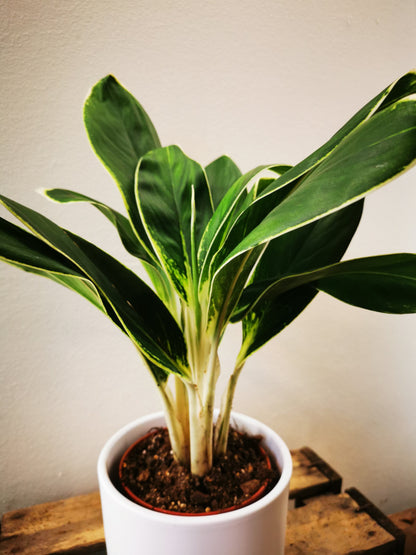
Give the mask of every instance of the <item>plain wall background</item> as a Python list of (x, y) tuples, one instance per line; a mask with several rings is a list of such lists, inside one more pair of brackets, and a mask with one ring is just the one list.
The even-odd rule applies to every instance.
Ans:
[[(1, 192), (36, 209), (116, 254), (120, 245), (111, 226), (89, 206), (55, 206), (34, 192), (40, 187), (68, 187), (121, 207), (116, 186), (89, 148), (82, 122), (82, 105), (92, 84), (111, 72), (141, 101), (156, 125), (163, 144), (178, 143), (188, 155), (205, 164), (226, 152), (246, 171), (261, 163), (297, 163), (319, 146), (359, 108), (392, 81), (416, 65), (416, 1), (406, 0), (278, 0), (197, 2), (192, 0), (110, 1), (5, 0), (0, 6), (1, 42)], [(111, 433), (134, 418), (160, 408), (156, 390), (127, 339), (83, 299), (53, 283), (0, 264), (0, 418), (0, 512), (96, 489), (95, 465), (100, 448)], [(388, 316), (355, 309), (321, 294), (292, 325), (250, 360), (240, 380), (235, 409), (266, 421), (284, 437), (291, 448), (311, 446), (344, 476), (344, 486), (356, 486), (387, 513), (416, 505), (416, 316)], [(349, 257), (415, 250), (415, 169), (368, 198), (363, 221), (348, 253)], [(236, 331), (231, 332), (231, 346), (223, 348), (224, 363), (230, 362)]]

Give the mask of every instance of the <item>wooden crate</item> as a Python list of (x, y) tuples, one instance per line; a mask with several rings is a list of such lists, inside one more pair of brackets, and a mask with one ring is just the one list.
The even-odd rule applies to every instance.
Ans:
[(341, 476), (311, 449), (306, 447), (292, 451), (293, 472), (290, 487), (290, 499), (294, 499), (296, 507), (302, 504), (303, 500), (307, 498), (325, 493), (341, 493), (342, 481)]
[[(340, 555), (353, 554), (384, 555), (404, 553), (404, 537), (403, 528), (396, 525), (354, 488), (341, 493), (342, 479), (334, 470), (311, 449), (306, 447), (292, 452), (294, 468), (289, 497), (294, 500), (295, 507), (289, 511), (285, 555)], [(89, 494), (9, 512), (4, 515), (1, 523), (0, 554), (48, 555), (105, 554), (105, 544), (98, 491)]]
[(389, 515), (390, 520), (404, 533), (405, 537), (405, 544), (404, 555), (416, 555), (416, 507), (410, 508), (391, 515)]

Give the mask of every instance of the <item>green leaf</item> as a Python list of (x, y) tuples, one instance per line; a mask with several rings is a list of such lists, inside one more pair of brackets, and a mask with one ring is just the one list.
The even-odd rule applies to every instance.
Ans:
[[(218, 334), (222, 334), (222, 329), (228, 322), (240, 298), (252, 270), (264, 250), (264, 246), (255, 248), (236, 257), (228, 264), (221, 266), (222, 262), (228, 253), (227, 249), (232, 242), (233, 224), (241, 213), (245, 214), (244, 209), (264, 188), (270, 182), (270, 178), (260, 177), (264, 170), (269, 170), (269, 167), (260, 167), (247, 174), (236, 182), (238, 200), (224, 219), (223, 223), (211, 244), (210, 248), (214, 254), (209, 261), (209, 252), (206, 257), (205, 271), (211, 272), (207, 278), (203, 273), (200, 282), (200, 290), (203, 296), (207, 296), (209, 300), (209, 322), (212, 327), (217, 321), (219, 326)], [(273, 167), (273, 173), (285, 173), (291, 166), (280, 166)], [(241, 221), (238, 227), (240, 233), (244, 234), (244, 227)], [(252, 212), (250, 217), (254, 218), (256, 214)], [(251, 184), (249, 191), (245, 189)], [(241, 237), (236, 238), (237, 244)]]
[(196, 253), (203, 232), (212, 213), (212, 204), (205, 173), (200, 165), (186, 156), (177, 145), (155, 150), (142, 157), (137, 172), (137, 198), (143, 220), (154, 247), (159, 256), (175, 287), (184, 300), (188, 300), (192, 289), (191, 280), (196, 274)]
[(207, 175), (213, 201), (214, 210), (218, 206), (225, 194), (233, 183), (242, 175), (241, 172), (234, 162), (228, 156), (221, 156), (209, 164), (205, 169)]
[(111, 208), (105, 204), (88, 196), (69, 190), (56, 188), (42, 191), (47, 197), (56, 202), (63, 203), (86, 202), (92, 205), (100, 211), (116, 228), (123, 244), (126, 249), (130, 254), (147, 262), (153, 265), (155, 264), (155, 260), (154, 256), (135, 234), (129, 220), (117, 211)]
[(95, 285), (102, 296), (106, 298), (129, 336), (146, 357), (151, 360), (158, 366), (169, 372), (177, 373), (186, 378), (188, 377), (188, 368), (186, 346), (182, 333), (176, 322), (157, 295), (137, 276), (112, 257), (94, 245), (75, 235), (61, 228), (40, 214), (0, 195), (0, 202), (34, 233), (51, 246), (73, 262)]
[(102, 299), (94, 285), (87, 278), (78, 278), (73, 276), (53, 273), (26, 267), (15, 264), (22, 269), (34, 274), (47, 278), (77, 293), (89, 301), (97, 308), (112, 319), (114, 323), (119, 326), (125, 334), (125, 331), (118, 319), (114, 317), (113, 311), (107, 311)]
[[(128, 335), (122, 323), (105, 297), (100, 297), (99, 293), (92, 283), (88, 280), (68, 275), (57, 274), (18, 264), (7, 261), (12, 265), (31, 273), (47, 278), (79, 294), (88, 300), (110, 318), (113, 322), (124, 334)], [(155, 380), (158, 385), (164, 384), (167, 381), (169, 374), (146, 358), (142, 352), (138, 349)]]
[(78, 267), (65, 257), (41, 240), (14, 224), (0, 217), (0, 257), (4, 260), (18, 265), (50, 272), (79, 277), (85, 277)]
[[(294, 275), (286, 276), (267, 286), (263, 285), (263, 294), (259, 296), (254, 308), (258, 302), (269, 302), (288, 291), (307, 284), (311, 284), (316, 288), (324, 290), (333, 286), (334, 296), (336, 296), (336, 287), (338, 285), (341, 299), (342, 293), (342, 283), (356, 283), (367, 292), (367, 284), (371, 284), (375, 287), (379, 285), (383, 286), (385, 282), (391, 284), (395, 281), (397, 288), (395, 293), (400, 301), (396, 303), (395, 297), (387, 289), (385, 297), (370, 294), (368, 300), (354, 301), (354, 295), (350, 292), (351, 304), (364, 307), (366, 303), (373, 306), (372, 310), (383, 312), (400, 313), (404, 311), (408, 313), (413, 312), (416, 305), (415, 289), (416, 279), (416, 254), (403, 253), (377, 256), (343, 261), (321, 268)], [(362, 297), (358, 288), (355, 295), (358, 300)]]
[(366, 258), (348, 261), (340, 264), (324, 277), (314, 282), (315, 287), (348, 304), (374, 311), (397, 314), (416, 313), (416, 255), (405, 253)]
[[(298, 182), (324, 160), (341, 142), (346, 137), (355, 129), (372, 116), (389, 97), (394, 86), (394, 83), (380, 93), (362, 108), (338, 131), (323, 145), (302, 161), (295, 166), (291, 166), (279, 165), (269, 166), (269, 169), (277, 173), (281, 176), (266, 185), (268, 186), (262, 187), (252, 204), (246, 208), (247, 214), (241, 214), (244, 218), (244, 227), (248, 223), (252, 222), (250, 231), (258, 225), (260, 216), (262, 220), (273, 208), (279, 205), (283, 198), (288, 195)], [(240, 219), (236, 219), (233, 223), (236, 228), (235, 236), (245, 237), (241, 233), (239, 227)], [(235, 245), (231, 248), (227, 247), (227, 255), (233, 250)], [(287, 191), (284, 190), (291, 186)]]
[(92, 282), (72, 262), (38, 238), (5, 219), (0, 218), (0, 258), (10, 264), (27, 272), (48, 278), (78, 293), (106, 314), (125, 332), (112, 310), (105, 302)]
[[(372, 190), (382, 185), (409, 167), (416, 157), (416, 102), (411, 99), (402, 101), (387, 108), (360, 125), (356, 130), (348, 135), (333, 152), (322, 161), (320, 165), (307, 175), (283, 201), (267, 215), (264, 219), (234, 250), (229, 256), (228, 261), (242, 252), (309, 223), (356, 201)], [(282, 176), (289, 175), (290, 171)]]
[[(222, 251), (222, 263), (226, 263), (227, 257), (236, 255), (243, 248), (249, 248), (251, 238), (253, 240), (251, 246), (256, 242), (273, 239), (273, 234), (266, 239), (267, 233), (260, 239), (260, 234), (256, 234), (256, 229), (266, 218), (270, 212), (275, 211), (285, 197), (290, 197), (293, 190), (297, 189), (298, 185), (304, 182), (313, 171), (318, 166), (333, 153), (346, 137), (366, 123), (378, 112), (383, 111), (399, 99), (405, 98), (415, 93), (415, 73), (411, 72), (392, 84), (379, 94), (354, 115), (341, 129), (322, 146), (301, 162), (288, 170), (285, 166), (269, 167), (282, 175), (267, 186), (257, 194), (253, 202), (233, 221), (232, 230)], [(237, 247), (242, 237), (247, 238), (245, 242)], [(267, 224), (261, 229), (265, 233)]]
[(294, 166), (283, 164), (278, 164), (280, 165), (275, 165), (270, 167), (270, 170), (279, 175), (282, 175), (289, 171)]
[(316, 291), (302, 283), (295, 283), (294, 288), (279, 293), (279, 282), (285, 278), (290, 281), (290, 275), (296, 276), (339, 261), (344, 254), (360, 222), (364, 201), (362, 200), (309, 225), (277, 238), (270, 243), (257, 266), (250, 284), (243, 294), (238, 307), (233, 316), (233, 322), (243, 318), (243, 344), (240, 356), (244, 359), (281, 331), (297, 317), (316, 295)]
[(406, 74), (400, 78), (390, 86), (388, 94), (380, 105), (377, 109), (377, 111), (381, 111), (400, 100), (410, 96), (416, 94), (416, 72), (414, 71)]
[(129, 336), (139, 348), (146, 358), (160, 369), (180, 375), (185, 379), (189, 379), (186, 344), (181, 330), (172, 316), (158, 296), (137, 276), (109, 255), (94, 245), (70, 233), (71, 239), (94, 265), (91, 278), (100, 289), (111, 304)]
[[(240, 298), (252, 270), (264, 250), (263, 245), (247, 253), (243, 253), (221, 268), (213, 275), (210, 290), (207, 283), (203, 282), (202, 292), (204, 287), (208, 289), (209, 305), (208, 320), (211, 327), (219, 326), (216, 332), (220, 337)], [(263, 190), (273, 178), (257, 177), (265, 169), (270, 170), (266, 167), (258, 168), (242, 177), (238, 182), (238, 187), (247, 186), (254, 177), (255, 179), (249, 193), (240, 196), (240, 203), (236, 203), (229, 219), (229, 227), (232, 227), (232, 218), (239, 214), (244, 206), (248, 202)], [(219, 249), (211, 262), (210, 269), (213, 273), (220, 264), (224, 249)], [(273, 166), (272, 172), (282, 174), (289, 170), (290, 166), (285, 165)]]
[(134, 179), (136, 167), (140, 158), (149, 151), (160, 147), (160, 142), (155, 129), (149, 117), (137, 100), (125, 89), (119, 84), (113, 76), (109, 75), (97, 83), (92, 89), (84, 105), (84, 122), (92, 147), (102, 162), (117, 182), (125, 202), (126, 208), (132, 224), (142, 243), (149, 245), (140, 218), (135, 200), (134, 185)]
[(400, 100), (415, 94), (416, 92), (416, 72), (410, 72), (387, 87), (363, 107), (324, 144), (301, 162), (286, 172), (284, 172), (284, 176), (276, 180), (268, 189), (265, 197), (258, 198), (257, 202), (273, 205), (272, 198), (267, 199), (268, 196), (273, 194), (290, 183), (297, 181), (308, 173), (330, 154), (345, 138), (357, 128), (377, 113), (385, 109)]
[(208, 319), (210, 329), (212, 329), (212, 335), (220, 338), (225, 328), (229, 321), (233, 311), (239, 300), (252, 270), (263, 249), (261, 246), (233, 259), (231, 263), (221, 269), (215, 276), (210, 293)]
[(248, 312), (243, 320), (243, 343), (238, 358), (240, 364), (253, 353), (260, 348), (268, 341), (283, 330), (287, 326), (304, 310), (317, 294), (317, 291), (308, 285), (304, 285), (285, 292), (275, 298), (271, 297), (262, 299), (258, 302), (252, 310)]
[(246, 315), (243, 324), (244, 339), (239, 359), (243, 360), (286, 326), (303, 310), (314, 296), (317, 290), (323, 291), (349, 304), (375, 311), (400, 314), (416, 312), (416, 255), (406, 253), (379, 256), (349, 260), (300, 274), (284, 277), (269, 285), (265, 284), (259, 288), (262, 292)]
[(261, 175), (269, 166), (258, 166), (237, 179), (229, 189), (216, 209), (205, 230), (200, 245), (198, 255), (198, 262), (200, 270), (200, 282), (199, 286), (201, 290), (206, 287), (206, 283), (210, 280), (220, 263), (220, 259), (215, 265), (215, 260), (220, 254), (221, 248), (228, 235), (230, 229), (243, 208), (247, 198), (247, 189), (260, 179)]
[(81, 194), (72, 191), (61, 189), (50, 189), (43, 191), (46, 196), (55, 201), (60, 203), (71, 202), (88, 202), (94, 206), (109, 219), (117, 229), (120, 238), (127, 251), (132, 255), (140, 259), (156, 290), (160, 298), (165, 302), (166, 306), (172, 305), (172, 291), (165, 274), (154, 254), (143, 244), (133, 231), (129, 220), (124, 216), (115, 210), (96, 200)]
[(142, 352), (141, 354), (146, 365), (149, 369), (155, 380), (158, 386), (162, 385), (166, 383), (169, 377), (169, 373), (156, 364), (151, 360), (144, 356)]
[[(256, 193), (254, 198), (258, 198), (262, 193), (272, 185), (276, 183), (276, 177), (267, 177), (263, 178), (260, 178), (256, 186)], [(292, 168), (292, 166), (286, 165), (279, 165), (268, 168), (274, 174), (283, 175)], [(290, 190), (286, 188), (284, 193), (280, 197), (281, 199), (285, 197)], [(279, 199), (274, 203), (277, 205), (280, 201)], [(277, 195), (277, 200), (279, 197)]]
[(311, 271), (337, 262), (341, 259), (352, 239), (358, 226), (362, 215), (364, 200), (360, 200), (352, 205), (303, 227), (284, 235), (280, 236), (269, 243), (256, 268), (249, 285), (243, 294), (238, 308), (233, 315), (233, 321), (237, 321), (243, 317), (251, 305), (255, 303), (271, 283), (275, 283), (285, 277)]
[(340, 260), (345, 253), (358, 227), (363, 213), (364, 199), (361, 200), (343, 209), (285, 235), (280, 236), (269, 243), (256, 269), (251, 283), (264, 280), (276, 280), (286, 276), (313, 270), (333, 263)]
[[(255, 227), (261, 223), (264, 218), (264, 204), (256, 202), (257, 196), (263, 192), (270, 182), (270, 178), (261, 178), (255, 184), (255, 185), (247, 195), (242, 205), (234, 218), (234, 221), (230, 221), (230, 226), (226, 237), (211, 263), (211, 272), (227, 265), (223, 261), (227, 261), (229, 254), (239, 245), (242, 237), (246, 237)], [(273, 196), (273, 207), (277, 207), (292, 191), (298, 183), (296, 182), (285, 185), (287, 186), (276, 191)]]

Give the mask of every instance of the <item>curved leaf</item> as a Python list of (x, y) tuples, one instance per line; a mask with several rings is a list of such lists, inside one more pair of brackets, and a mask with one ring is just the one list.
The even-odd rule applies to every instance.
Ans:
[(160, 369), (180, 375), (185, 379), (189, 378), (186, 346), (182, 332), (172, 316), (158, 296), (135, 274), (129, 270), (112, 257), (94, 245), (68, 231), (71, 239), (95, 266), (88, 271), (93, 274), (91, 278), (105, 295), (124, 327), (128, 335), (139, 348), (147, 360), (151, 362)]
[(252, 282), (253, 283), (259, 280), (276, 279), (289, 275), (308, 271), (325, 266), (340, 260), (345, 253), (358, 227), (363, 213), (364, 199), (361, 200), (341, 210), (285, 235), (281, 236), (270, 242), (257, 267)]
[(155, 264), (154, 256), (135, 234), (128, 219), (117, 211), (97, 200), (82, 194), (66, 189), (55, 188), (53, 189), (47, 189), (42, 191), (45, 196), (54, 201), (60, 203), (86, 202), (92, 205), (100, 211), (116, 228), (123, 244), (126, 249), (130, 254), (151, 264)]
[(278, 237), (269, 243), (257, 265), (249, 286), (243, 293), (238, 309), (234, 313), (232, 321), (240, 320), (267, 287), (267, 283), (274, 283), (287, 276), (300, 274), (338, 262), (344, 254), (353, 237), (358, 226), (362, 215), (364, 200), (360, 200), (352, 205), (303, 227)]
[[(223, 262), (237, 245), (236, 239), (246, 236), (251, 231), (287, 196), (296, 188), (297, 184), (337, 148), (341, 141), (364, 122), (373, 116), (383, 103), (388, 101), (395, 82), (385, 89), (363, 107), (338, 131), (323, 145), (302, 161), (295, 166), (269, 166), (269, 170), (276, 171), (281, 176), (268, 183), (261, 190), (250, 205), (245, 207), (245, 213), (237, 213), (238, 217), (234, 218), (230, 227), (234, 227), (229, 244), (224, 250), (226, 255), (222, 257)], [(410, 94), (414, 90), (410, 88)]]
[(212, 213), (212, 207), (210, 193), (203, 168), (196, 162), (187, 157), (176, 145), (155, 150), (142, 157), (137, 169), (137, 200), (143, 221), (154, 247), (179, 294), (187, 301), (192, 289), (191, 279), (196, 276), (196, 253), (202, 234)]
[(208, 165), (205, 169), (207, 175), (213, 201), (214, 210), (218, 205), (230, 187), (242, 174), (241, 172), (234, 162), (229, 157), (224, 155), (216, 159)]
[(143, 360), (150, 371), (155, 380), (158, 385), (162, 385), (166, 383), (169, 377), (169, 373), (149, 359), (139, 350), (139, 352), (142, 356)]
[[(298, 184), (292, 192), (277, 207), (273, 209), (255, 229), (245, 237), (229, 256), (225, 263), (242, 252), (309, 223), (335, 211), (359, 199), (372, 190), (382, 185), (409, 167), (416, 157), (416, 103), (414, 99), (406, 99), (385, 109), (363, 123), (340, 143), (338, 147)], [(289, 175), (290, 171), (282, 176)]]
[(247, 196), (247, 191), (254, 182), (259, 180), (262, 173), (269, 168), (267, 166), (259, 166), (243, 175), (235, 181), (224, 196), (207, 225), (200, 244), (198, 254), (198, 263), (200, 270), (200, 281), (199, 285), (200, 289), (206, 288), (206, 283), (214, 273), (215, 269), (219, 264), (214, 265), (214, 261), (219, 254), (222, 245), (226, 239), (230, 229), (245, 204)]
[(97, 308), (105, 314), (125, 333), (125, 331), (118, 319), (114, 317), (113, 311), (108, 311), (105, 307), (102, 299), (94, 285), (86, 278), (80, 278), (73, 276), (60, 274), (44, 271), (31, 267), (27, 267), (17, 264), (13, 264), (17, 267), (26, 271), (49, 279), (77, 293), (93, 304)]
[(410, 96), (416, 94), (416, 72), (413, 71), (406, 74), (401, 77), (389, 87), (389, 91), (387, 95), (376, 111), (377, 112), (381, 111), (400, 100)]
[(242, 322), (243, 328), (243, 340), (240, 352), (238, 356), (238, 363), (241, 364), (247, 358), (286, 327), (304, 310), (317, 294), (317, 291), (308, 285), (304, 285), (291, 290), (287, 291), (275, 298), (269, 298), (259, 301), (252, 310), (248, 312)]
[(149, 247), (148, 239), (142, 225), (135, 200), (134, 185), (134, 179), (136, 167), (140, 158), (150, 150), (160, 147), (160, 142), (155, 129), (149, 117), (137, 100), (123, 87), (116, 80), (113, 76), (109, 75), (98, 82), (92, 89), (84, 105), (84, 122), (91, 145), (96, 154), (117, 182), (123, 197), (130, 220), (141, 242)]
[(62, 203), (69, 202), (88, 202), (94, 206), (109, 219), (117, 229), (120, 238), (127, 251), (132, 255), (140, 259), (156, 290), (159, 296), (165, 303), (169, 307), (173, 309), (172, 300), (172, 290), (165, 274), (154, 254), (143, 244), (133, 231), (129, 220), (115, 210), (96, 200), (76, 192), (63, 189), (49, 189), (43, 191), (46, 196), (54, 201)]
[(212, 335), (220, 337), (231, 317), (233, 311), (240, 298), (251, 272), (254, 266), (261, 254), (263, 247), (261, 246), (233, 259), (229, 264), (216, 274), (211, 288), (209, 300), (208, 323), (211, 329), (213, 329)]
[(351, 305), (375, 311), (396, 314), (416, 313), (416, 254), (395, 254), (348, 261), (342, 263), (322, 278), (312, 283), (316, 288), (329, 294), (334, 297)]
[(92, 281), (111, 306), (129, 336), (142, 352), (159, 367), (169, 372), (177, 373), (186, 378), (188, 377), (188, 368), (186, 346), (182, 333), (175, 320), (155, 293), (137, 276), (112, 257), (91, 243), (61, 228), (40, 214), (0, 195), (0, 200), (4, 206), (26, 225), (30, 230), (55, 249), (68, 258)]
[(289, 280), (291, 275), (302, 274), (338, 262), (344, 254), (360, 222), (364, 201), (362, 200), (342, 210), (278, 238), (269, 244), (257, 266), (250, 285), (243, 293), (238, 307), (233, 315), (232, 322), (243, 318), (243, 342), (241, 355), (244, 359), (281, 331), (298, 316), (315, 296), (317, 291), (303, 284), (295, 284), (295, 289), (273, 295), (273, 288), (268, 289), (272, 283), (277, 284), (286, 276)]
[(10, 264), (27, 272), (48, 278), (76, 292), (85, 298), (107, 315), (125, 332), (123, 327), (111, 307), (106, 303), (95, 286), (80, 269), (69, 260), (37, 237), (0, 217), (0, 258)]
[(0, 217), (0, 257), (6, 261), (30, 268), (36, 268), (45, 271), (84, 278), (85, 276), (78, 267), (64, 256), (35, 236), (14, 224)]
[(375, 311), (400, 314), (416, 312), (416, 254), (404, 253), (363, 258), (345, 261), (304, 273), (285, 277), (266, 287), (266, 283), (258, 287), (263, 291), (246, 315), (243, 322), (244, 342), (238, 359), (243, 360), (291, 322), (307, 305), (319, 289), (349, 304)]
[(377, 113), (387, 108), (400, 100), (416, 94), (416, 72), (410, 72), (388, 86), (362, 108), (325, 143), (300, 163), (290, 169), (290, 171), (284, 172), (284, 176), (278, 179), (268, 187), (264, 194), (255, 201), (273, 208), (273, 196), (278, 190), (308, 174), (312, 170), (336, 149), (341, 142), (351, 133), (358, 128)]

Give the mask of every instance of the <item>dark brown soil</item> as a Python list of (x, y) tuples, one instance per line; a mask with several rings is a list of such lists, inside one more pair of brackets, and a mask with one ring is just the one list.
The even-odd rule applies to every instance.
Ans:
[(262, 438), (250, 436), (231, 430), (229, 437), (227, 455), (216, 460), (213, 469), (204, 477), (193, 476), (183, 467), (177, 464), (173, 458), (167, 430), (163, 428), (159, 428), (132, 449), (122, 466), (121, 473), (121, 483), (146, 503), (157, 508), (182, 513), (210, 513), (244, 504), (262, 485), (266, 480), (267, 486), (263, 495), (275, 485), (279, 478), (279, 473), (274, 462), (268, 466), (263, 451), (258, 447)]

